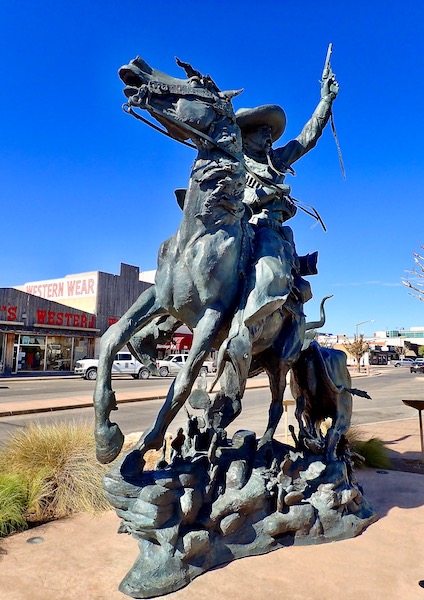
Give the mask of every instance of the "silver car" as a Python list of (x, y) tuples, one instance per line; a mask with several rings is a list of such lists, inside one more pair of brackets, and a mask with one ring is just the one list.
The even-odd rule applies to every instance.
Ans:
[(414, 359), (410, 358), (403, 358), (405, 359), (401, 359), (393, 361), (392, 362), (392, 366), (397, 367), (411, 367), (414, 363)]

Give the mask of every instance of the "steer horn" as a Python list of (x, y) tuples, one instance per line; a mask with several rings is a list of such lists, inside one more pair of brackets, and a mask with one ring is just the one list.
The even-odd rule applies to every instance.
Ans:
[(317, 329), (323, 327), (325, 323), (326, 317), (324, 307), (324, 305), (327, 299), (329, 299), (333, 297), (333, 295), (330, 295), (323, 298), (320, 305), (320, 319), (319, 321), (307, 322), (306, 325), (306, 331), (309, 331), (313, 329)]

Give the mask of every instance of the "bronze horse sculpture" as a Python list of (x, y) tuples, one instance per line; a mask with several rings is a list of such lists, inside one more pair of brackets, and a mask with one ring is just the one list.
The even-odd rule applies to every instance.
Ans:
[(143, 434), (136, 447), (123, 464), (128, 473), (142, 469), (144, 455), (147, 450), (160, 448), (167, 428), (188, 397), (205, 358), (212, 347), (218, 348), (226, 341), (219, 372), (221, 388), (214, 403), (230, 405), (230, 410), (219, 418), (219, 426), (223, 428), (237, 416), (247, 377), (264, 369), (269, 374), (272, 397), (268, 426), (263, 441), (270, 441), (282, 413), (282, 397), (285, 389), (287, 372), (300, 353), (305, 331), (305, 318), (302, 312), (295, 315), (282, 306), (253, 331), (246, 328), (242, 336), (228, 338), (230, 328), (235, 322), (251, 253), (252, 232), (248, 222), (251, 214), (243, 201), (245, 171), (240, 130), (236, 122), (231, 100), (238, 92), (221, 92), (209, 76), (203, 76), (187, 64), (178, 62), (185, 70), (189, 78), (183, 80), (171, 77), (152, 68), (139, 57), (120, 69), (119, 74), (124, 83), (130, 113), (136, 107), (147, 111), (165, 127), (171, 137), (180, 140), (190, 139), (198, 149), (184, 202), (182, 220), (176, 234), (163, 243), (159, 252), (155, 285), (144, 292), (123, 317), (106, 332), (101, 341), (98, 374), (94, 395), (96, 448), (98, 460), (105, 463), (112, 461), (118, 454), (123, 444), (123, 436), (118, 426), (109, 420), (110, 412), (118, 407), (111, 386), (111, 365), (116, 352), (132, 339), (135, 348), (136, 333), (169, 314), (174, 324), (178, 321), (186, 324), (193, 332), (192, 346), (186, 363), (171, 386), (164, 404), (151, 428)]
[[(108, 418), (117, 405), (110, 381), (113, 356), (125, 344), (151, 367), (156, 344), (170, 336), (179, 323), (185, 323), (193, 332), (192, 347), (154, 422), (135, 445), (112, 466), (103, 481), (105, 493), (121, 520), (119, 531), (136, 537), (140, 552), (119, 590), (134, 598), (153, 598), (178, 590), (210, 568), (245, 556), (257, 555), (297, 543), (320, 543), (355, 536), (377, 518), (353, 475), (349, 448), (343, 437), (350, 418), (351, 390), (347, 369), (336, 350), (318, 349), (312, 340), (315, 329), (325, 324), (324, 300), (319, 321), (307, 324), (302, 305), (311, 298), (309, 283), (301, 277), (316, 273), (316, 255), (297, 256), (291, 228), (285, 224), (301, 205), (292, 199), (284, 177), (293, 162), (313, 147), (326, 124), (337, 89), (329, 64), (330, 44), (323, 76), (320, 102), (299, 136), (280, 149), (271, 150), (277, 135), (270, 124), (255, 119), (271, 106), (273, 117), (284, 112), (273, 104), (242, 112), (243, 122), (235, 114), (230, 100), (237, 92), (221, 92), (211, 78), (178, 61), (186, 71), (187, 79), (170, 78), (137, 58), (119, 70), (128, 101), (125, 110), (143, 120), (137, 109), (146, 110), (175, 140), (190, 140), (197, 149), (187, 191), (177, 195), (183, 216), (177, 232), (160, 246), (155, 285), (144, 292), (120, 320), (103, 335), (94, 397), (96, 450), (100, 462), (111, 462), (121, 450), (124, 438), (118, 426)], [(259, 441), (254, 431), (236, 431), (230, 440), (225, 427), (239, 414), (247, 378), (264, 369), (268, 374), (272, 398), (266, 432)], [(294, 451), (273, 436), (283, 410), (282, 402), (288, 369), (292, 368), (300, 432)], [(187, 426), (179, 429), (168, 460), (163, 442), (168, 426), (187, 400)], [(217, 349), (218, 373), (208, 394), (204, 379), (193, 386), (210, 349)], [(162, 447), (163, 452), (156, 469), (144, 472), (146, 451)], [(321, 419), (329, 414), (333, 420), (332, 430), (324, 440), (317, 431)], [(213, 399), (209, 395), (218, 379), (221, 387)]]

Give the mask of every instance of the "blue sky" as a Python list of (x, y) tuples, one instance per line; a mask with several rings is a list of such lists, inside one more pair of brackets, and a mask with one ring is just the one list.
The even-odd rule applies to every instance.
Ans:
[(423, 110), (424, 4), (418, 0), (399, 3), (352, 1), (339, 2), (285, 1), (144, 2), (135, 0), (49, 1), (3, 3), (0, 60), (2, 69), (0, 187), (2, 230), (1, 287), (94, 270), (118, 273), (120, 261), (141, 266), (142, 271), (155, 268), (159, 244), (176, 230), (181, 215), (172, 190), (186, 186), (195, 152), (161, 135), (122, 113), (123, 87), (116, 73), (120, 66), (139, 54), (154, 67), (177, 76), (183, 74), (173, 61), (175, 56), (210, 74), (222, 89), (245, 88), (234, 101), (235, 108), (278, 102), (287, 112), (288, 126), (280, 144), (298, 135), (319, 100), (319, 82), (328, 43), (334, 42), (332, 64), (341, 88), (333, 110), (347, 174), (346, 183), (342, 178), (335, 145), (329, 126), (315, 149), (296, 164), (297, 177), (289, 179), (293, 196), (316, 207), (327, 225), (327, 234), (301, 213), (291, 221), (299, 254), (319, 250), (319, 275), (311, 278), (314, 299), (305, 306), (309, 318), (316, 319), (320, 297), (333, 293), (334, 297), (328, 304), (327, 332), (353, 334), (357, 322), (375, 319), (359, 328), (365, 332), (424, 325), (424, 304), (409, 296), (400, 280), (413, 265), (412, 253), (424, 244), (423, 159)]

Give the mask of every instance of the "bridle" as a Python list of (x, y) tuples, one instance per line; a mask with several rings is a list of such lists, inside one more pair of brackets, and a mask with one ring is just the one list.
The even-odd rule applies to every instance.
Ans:
[[(238, 155), (221, 146), (208, 135), (194, 128), (172, 115), (154, 108), (149, 101), (153, 94), (157, 96), (172, 94), (195, 97), (202, 101), (211, 100), (210, 106), (219, 114), (228, 117), (235, 123), (234, 111), (229, 109), (229, 102), (204, 88), (195, 88), (185, 84), (169, 84), (150, 80), (147, 84), (140, 87), (138, 93), (132, 96), (127, 103), (122, 104), (122, 110), (166, 136), (175, 139), (167, 130), (156, 125), (136, 112), (133, 107), (144, 108), (153, 116), (161, 119), (165, 119), (203, 141), (211, 145), (231, 158), (239, 162), (246, 172), (260, 184), (281, 193), (281, 188), (271, 180), (257, 174), (247, 165), (242, 155)], [(302, 202), (290, 196), (287, 196), (298, 208), (318, 221), (326, 233), (326, 227), (317, 210), (311, 205)], [(193, 149), (197, 149), (196, 145), (181, 139), (176, 140)], [(292, 168), (287, 165), (287, 170), (295, 174)], [(276, 172), (279, 173), (271, 163), (270, 167)]]

